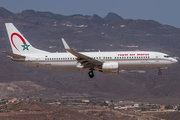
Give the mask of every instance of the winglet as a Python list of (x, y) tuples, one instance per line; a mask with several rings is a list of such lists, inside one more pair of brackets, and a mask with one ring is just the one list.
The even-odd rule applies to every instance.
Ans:
[(62, 40), (62, 41), (66, 50), (70, 49), (70, 48), (64, 39), (63, 37)]

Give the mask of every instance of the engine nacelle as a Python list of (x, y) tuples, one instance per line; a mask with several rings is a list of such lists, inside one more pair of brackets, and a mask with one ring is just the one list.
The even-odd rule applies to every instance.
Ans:
[(118, 73), (119, 73), (119, 63), (117, 62), (106, 62), (108, 63), (103, 63), (102, 68), (102, 72), (105, 74)]

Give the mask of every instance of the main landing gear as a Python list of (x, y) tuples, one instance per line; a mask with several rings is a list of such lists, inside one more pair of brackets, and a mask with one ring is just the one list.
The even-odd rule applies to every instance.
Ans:
[(159, 69), (158, 74), (158, 75), (162, 75), (161, 69)]
[(90, 78), (93, 78), (94, 76), (93, 70), (90, 70), (92, 71), (88, 71), (90, 72), (88, 73)]

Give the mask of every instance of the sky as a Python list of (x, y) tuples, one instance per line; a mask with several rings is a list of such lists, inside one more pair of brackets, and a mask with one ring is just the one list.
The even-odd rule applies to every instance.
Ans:
[(117, 14), (125, 19), (132, 19), (136, 20), (139, 19), (150, 20), (154, 20), (162, 24), (170, 25), (175, 27), (180, 28), (180, 0), (1, 0), (0, 3), (0, 7), (3, 7), (10, 11), (14, 13), (20, 13), (21, 11), (29, 9), (37, 11), (47, 12), (48, 11), (56, 14), (69, 15), (77, 14), (88, 15), (92, 15), (96, 14), (102, 17), (104, 17), (110, 12), (116, 13)]

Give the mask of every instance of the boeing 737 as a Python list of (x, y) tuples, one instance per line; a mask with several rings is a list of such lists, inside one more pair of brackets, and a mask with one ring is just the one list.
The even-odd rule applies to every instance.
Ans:
[(161, 70), (166, 67), (169, 67), (177, 63), (179, 61), (175, 58), (171, 57), (167, 54), (159, 52), (145, 51), (126, 51), (104, 52), (77, 52), (69, 47), (65, 40), (62, 37), (62, 41), (67, 52), (59, 53), (52, 53), (34, 48), (25, 38), (16, 28), (12, 23), (5, 23), (5, 24), (13, 53), (7, 52), (3, 52), (5, 53), (11, 57), (13, 61), (21, 63), (25, 65), (27, 65), (35, 67), (56, 70), (89, 70), (88, 74), (90, 78), (94, 78), (94, 72), (92, 71), (96, 70), (101, 72), (105, 74), (115, 73), (119, 73), (120, 68), (121, 69), (159, 69), (158, 75), (162, 74)]

